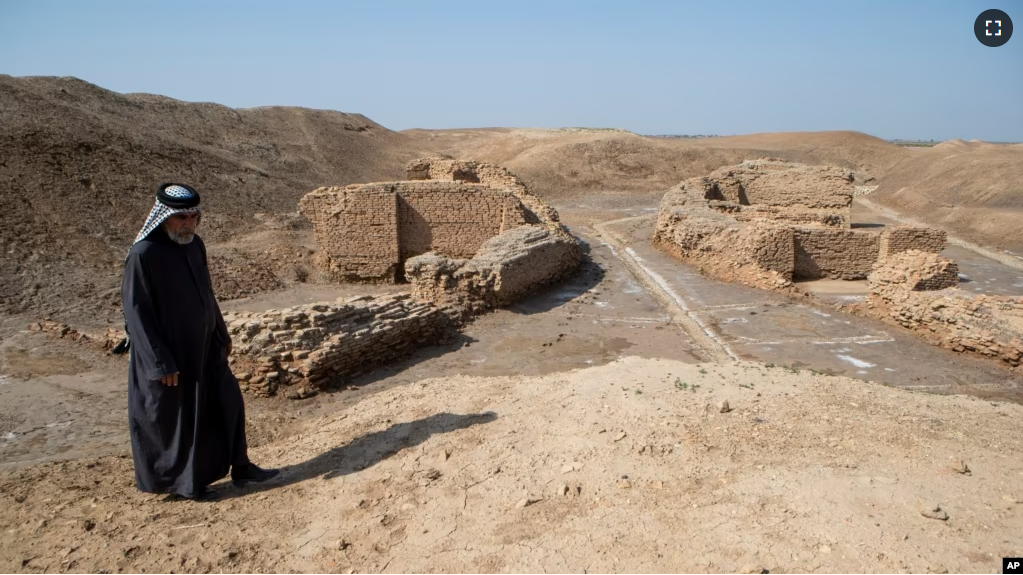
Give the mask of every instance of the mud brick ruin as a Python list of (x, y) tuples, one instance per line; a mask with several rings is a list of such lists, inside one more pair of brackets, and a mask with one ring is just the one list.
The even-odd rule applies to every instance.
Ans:
[(854, 228), (850, 221), (854, 176), (849, 170), (831, 166), (812, 166), (762, 158), (715, 171), (708, 176), (689, 179), (668, 191), (661, 201), (654, 240), (658, 246), (717, 278), (807, 296), (792, 282), (817, 279), (868, 280), (869, 295), (863, 309), (870, 315), (896, 322), (947, 348), (998, 358), (1015, 368), (1023, 354), (1023, 297), (976, 296), (958, 289), (958, 270), (954, 261), (938, 255), (946, 246), (946, 232), (928, 227), (897, 226), (879, 231)]
[(404, 281), (404, 263), (410, 258), (430, 252), (454, 258), (471, 258), (488, 239), (523, 225), (540, 226), (556, 236), (568, 238), (558, 221), (556, 212), (527, 191), (523, 183), (505, 169), (489, 164), (425, 158), (409, 163), (407, 181), (320, 188), (302, 198), (299, 212), (313, 223), (321, 252), (318, 264), (325, 275), (335, 281), (393, 283)]
[(300, 213), (312, 221), (320, 251), (318, 263), (327, 278), (337, 282), (411, 283), (411, 294), (354, 298), (253, 314), (224, 314), (235, 346), (231, 362), (244, 389), (258, 395), (273, 395), (282, 386), (288, 386), (287, 397), (299, 398), (403, 356), (420, 346), (444, 342), (476, 314), (511, 303), (538, 288), (564, 279), (578, 268), (582, 254), (578, 243), (558, 221), (557, 212), (530, 193), (517, 177), (497, 165), (443, 159), (421, 159), (407, 165), (408, 181), (320, 188), (301, 198)]
[(940, 253), (947, 241), (943, 231), (930, 228), (902, 227), (880, 232), (851, 228), (850, 218), (852, 198), (855, 191), (852, 172), (841, 168), (828, 166), (810, 166), (765, 159), (718, 170), (707, 176), (687, 180), (666, 193), (660, 206), (655, 242), (687, 258), (726, 268), (749, 268), (755, 278), (767, 271), (774, 281), (765, 286), (786, 285), (792, 281), (828, 278), (850, 280), (865, 279), (878, 259), (910, 249)]
[(960, 352), (969, 352), (997, 359), (1014, 368), (1019, 367), (1023, 359), (1023, 297), (980, 295), (958, 289), (958, 268), (954, 261), (936, 254), (911, 250), (886, 259), (878, 263), (869, 278), (869, 294), (866, 305), (873, 315), (888, 319), (915, 331), (933, 343)]

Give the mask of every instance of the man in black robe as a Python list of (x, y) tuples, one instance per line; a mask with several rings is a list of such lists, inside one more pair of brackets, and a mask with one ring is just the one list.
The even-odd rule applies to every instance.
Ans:
[(129, 426), (137, 486), (143, 492), (175, 494), (189, 499), (208, 499), (217, 495), (207, 486), (230, 473), (235, 485), (264, 481), (278, 475), (278, 470), (264, 470), (249, 461), (245, 436), (244, 404), (239, 385), (227, 362), (232, 343), (213, 292), (204, 244), (194, 231), (201, 218), (198, 192), (182, 184), (160, 185), (155, 206), (128, 254), (121, 292), (130, 353), (129, 374)]

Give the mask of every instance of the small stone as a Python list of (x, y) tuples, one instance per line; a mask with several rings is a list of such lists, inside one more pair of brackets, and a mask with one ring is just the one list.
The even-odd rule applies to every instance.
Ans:
[(443, 449), (438, 452), (438, 459), (442, 462), (446, 461), (450, 458), (451, 452), (449, 449)]
[(925, 517), (944, 521), (948, 519), (949, 515), (945, 511), (941, 509), (940, 505), (935, 504), (933, 505), (927, 505), (920, 509), (920, 514)]
[(718, 408), (720, 413), (727, 413), (731, 411), (731, 408), (727, 400), (723, 400), (718, 404)]
[(755, 564), (746, 564), (737, 572), (743, 574), (766, 574), (770, 572), (767, 569), (759, 565)]
[(615, 436), (614, 440), (615, 442), (619, 441), (623, 439), (628, 435), (625, 431), (621, 431)]
[(342, 539), (338, 541), (337, 548), (340, 550), (346, 550), (352, 546), (352, 543), (346, 540), (346, 539)]
[(524, 498), (519, 500), (516, 504), (516, 508), (522, 509), (541, 500), (532, 498)]
[(18, 494), (20, 495), (15, 496), (15, 501), (18, 503), (22, 503), (26, 500), (26, 496), (22, 494)]
[(823, 545), (818, 548), (821, 553), (830, 554), (832, 550), (830, 546), (828, 545)]
[(575, 470), (574, 466), (571, 464), (566, 464), (561, 468), (561, 472), (564, 474), (569, 473)]
[(251, 376), (251, 373), (247, 372), (243, 372), (236, 374), (236, 378), (240, 381), (248, 380)]
[(296, 400), (303, 398), (297, 389), (293, 389), (288, 391), (285, 395), (287, 399)]
[(86, 519), (84, 522), (84, 528), (86, 532), (92, 531), (95, 527), (96, 525), (94, 521), (90, 519)]
[(626, 490), (631, 488), (632, 484), (630, 480), (626, 479), (621, 479), (623, 480), (619, 480), (617, 484), (619, 489)]
[(566, 484), (561, 484), (558, 488), (557, 493), (562, 496), (567, 496), (569, 492), (569, 486)]
[(950, 458), (950, 468), (957, 473), (969, 475), (971, 471), (966, 462), (961, 459), (954, 457)]

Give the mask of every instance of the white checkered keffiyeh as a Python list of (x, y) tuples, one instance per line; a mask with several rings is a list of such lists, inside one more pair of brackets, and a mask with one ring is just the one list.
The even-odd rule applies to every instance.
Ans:
[[(179, 213), (196, 213), (201, 211), (200, 205), (190, 208), (178, 209), (172, 208), (162, 203), (158, 199), (152, 209), (143, 227), (134, 240), (133, 245), (143, 240), (166, 220), (169, 216)], [(166, 188), (165, 193), (173, 197), (183, 198), (187, 198), (194, 195), (191, 191), (181, 186), (170, 186)]]

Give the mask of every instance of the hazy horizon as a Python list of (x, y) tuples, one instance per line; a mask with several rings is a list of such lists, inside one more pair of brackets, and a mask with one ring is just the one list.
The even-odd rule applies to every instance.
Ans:
[(846, 4), (794, 1), (767, 4), (759, 2), (577, 2), (500, 4), (383, 2), (365, 3), (301, 2), (284, 7), (265, 1), (142, 3), (113, 0), (101, 3), (10, 0), (0, 4), (0, 72), (16, 76), (73, 76), (113, 91), (153, 93), (191, 102), (214, 102), (232, 107), (295, 106), (359, 113), (393, 130), (495, 127), (569, 127), (616, 128), (647, 135), (733, 135), (772, 132), (855, 130), (886, 139), (1023, 142), (1023, 36), (995, 49), (981, 45), (973, 35), (973, 21), (984, 9), (999, 8), (1023, 23), (1023, 1), (935, 3), (915, 0), (892, 4), (871, 0)]

